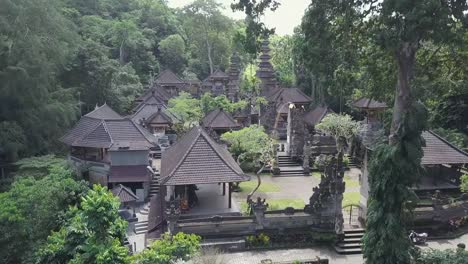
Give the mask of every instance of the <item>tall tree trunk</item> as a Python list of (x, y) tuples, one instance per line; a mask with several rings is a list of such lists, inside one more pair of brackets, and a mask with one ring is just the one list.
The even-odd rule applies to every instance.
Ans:
[(411, 42), (403, 42), (400, 46), (395, 55), (398, 66), (398, 80), (396, 88), (396, 93), (393, 112), (393, 116), (389, 140), (390, 144), (396, 144), (399, 140), (399, 130), (402, 125), (403, 119), (405, 114), (409, 109), (411, 105), (411, 81), (414, 75), (414, 71), (415, 55), (418, 48), (418, 42), (409, 43)]
[(125, 49), (124, 47), (125, 41), (124, 39), (121, 43), (119, 50), (119, 61), (121, 65), (125, 64)]
[(210, 69), (210, 73), (211, 75), (214, 71), (213, 63), (212, 58), (212, 47), (210, 42), (209, 41), (207, 36), (206, 39), (207, 51), (209, 63)]

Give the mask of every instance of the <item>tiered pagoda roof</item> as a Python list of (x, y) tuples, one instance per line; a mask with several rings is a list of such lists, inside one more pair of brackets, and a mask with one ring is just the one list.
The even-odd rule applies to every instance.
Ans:
[(203, 127), (208, 128), (215, 129), (213, 130), (220, 129), (236, 129), (240, 127), (240, 126), (234, 119), (231, 115), (231, 114), (226, 112), (222, 109), (215, 109), (206, 115), (204, 119), (202, 121)]
[(65, 135), (59, 140), (70, 146), (78, 147), (101, 148), (107, 148), (113, 150), (125, 149), (130, 150), (141, 150), (148, 149), (155, 146), (156, 138), (142, 127), (131, 120), (122, 117), (118, 118), (118, 114), (106, 105), (96, 109), (82, 117), (76, 125)]
[(194, 127), (188, 132), (177, 142), (163, 153), (161, 163), (161, 184), (166, 185), (210, 184), (215, 183), (248, 181), (251, 178), (243, 172), (226, 148), (220, 145), (213, 140), (203, 128), (199, 127)]
[(262, 84), (262, 95), (269, 96), (273, 92), (274, 92), (277, 86), (276, 74), (272, 65), (270, 62), (271, 57), (270, 55), (269, 40), (265, 39), (262, 43), (261, 51), (260, 60), (256, 74), (259, 79), (261, 80)]
[(173, 114), (168, 110), (166, 105), (155, 100), (150, 97), (147, 101), (142, 102), (131, 117), (132, 120), (140, 125), (144, 119), (146, 123), (150, 122), (151, 123), (155, 123), (153, 122), (164, 124), (171, 124), (178, 123), (179, 119)]
[(237, 99), (237, 96), (240, 89), (239, 84), (240, 68), (240, 64), (239, 66), (240, 61), (239, 56), (235, 52), (231, 58), (230, 65), (228, 72), (229, 77), (228, 90), (228, 99), (229, 97), (233, 101)]

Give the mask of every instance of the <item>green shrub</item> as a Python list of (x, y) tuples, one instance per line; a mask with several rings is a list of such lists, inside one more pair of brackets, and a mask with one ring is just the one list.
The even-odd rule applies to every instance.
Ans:
[(271, 240), (269, 236), (263, 233), (259, 233), (261, 234), (254, 236), (256, 235), (247, 236), (246, 238), (246, 242), (248, 246), (255, 247), (265, 247), (270, 245), (271, 244)]
[(350, 160), (348, 156), (344, 156), (343, 159), (343, 165), (344, 167), (348, 167), (348, 166), (350, 162)]

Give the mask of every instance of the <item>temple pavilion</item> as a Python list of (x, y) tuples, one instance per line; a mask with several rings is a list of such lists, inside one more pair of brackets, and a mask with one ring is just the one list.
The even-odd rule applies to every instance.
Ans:
[(161, 163), (161, 177), (160, 179), (161, 189), (165, 189), (166, 196), (166, 200), (178, 198), (181, 202), (181, 208), (188, 212), (192, 210), (214, 213), (219, 212), (229, 212), (232, 205), (231, 201), (232, 183), (247, 181), (251, 178), (245, 174), (233, 158), (225, 146), (220, 145), (212, 138), (208, 134), (202, 127), (194, 127), (172, 146), (163, 153)]
[(60, 140), (70, 147), (69, 162), (86, 178), (92, 182), (101, 184), (110, 188), (122, 184), (130, 189), (135, 193), (139, 201), (142, 201), (148, 197), (150, 183), (152, 179), (152, 173), (147, 168), (149, 164), (150, 151), (157, 147), (156, 138), (144, 128), (130, 119), (121, 116), (113, 110), (106, 103), (91, 112), (83, 116), (75, 126), (65, 135)]
[(218, 135), (222, 134), (229, 131), (240, 129), (241, 127), (237, 122), (231, 115), (231, 114), (227, 112), (222, 109), (215, 109), (206, 115), (202, 121), (202, 125), (205, 129), (214, 131)]

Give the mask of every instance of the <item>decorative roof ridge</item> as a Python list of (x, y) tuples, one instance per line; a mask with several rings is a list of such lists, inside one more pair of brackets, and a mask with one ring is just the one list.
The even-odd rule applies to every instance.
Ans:
[(434, 132), (435, 131), (429, 130), (427, 130), (425, 131), (431, 134), (437, 138), (451, 147), (462, 154), (468, 156), (468, 153), (459, 148), (448, 141), (439, 135)]
[(112, 137), (112, 135), (109, 131), (108, 127), (107, 126), (106, 120), (105, 120), (102, 122), (103, 126), (104, 130), (105, 130), (109, 137), (111, 141), (111, 146), (113, 145), (114, 141)]

